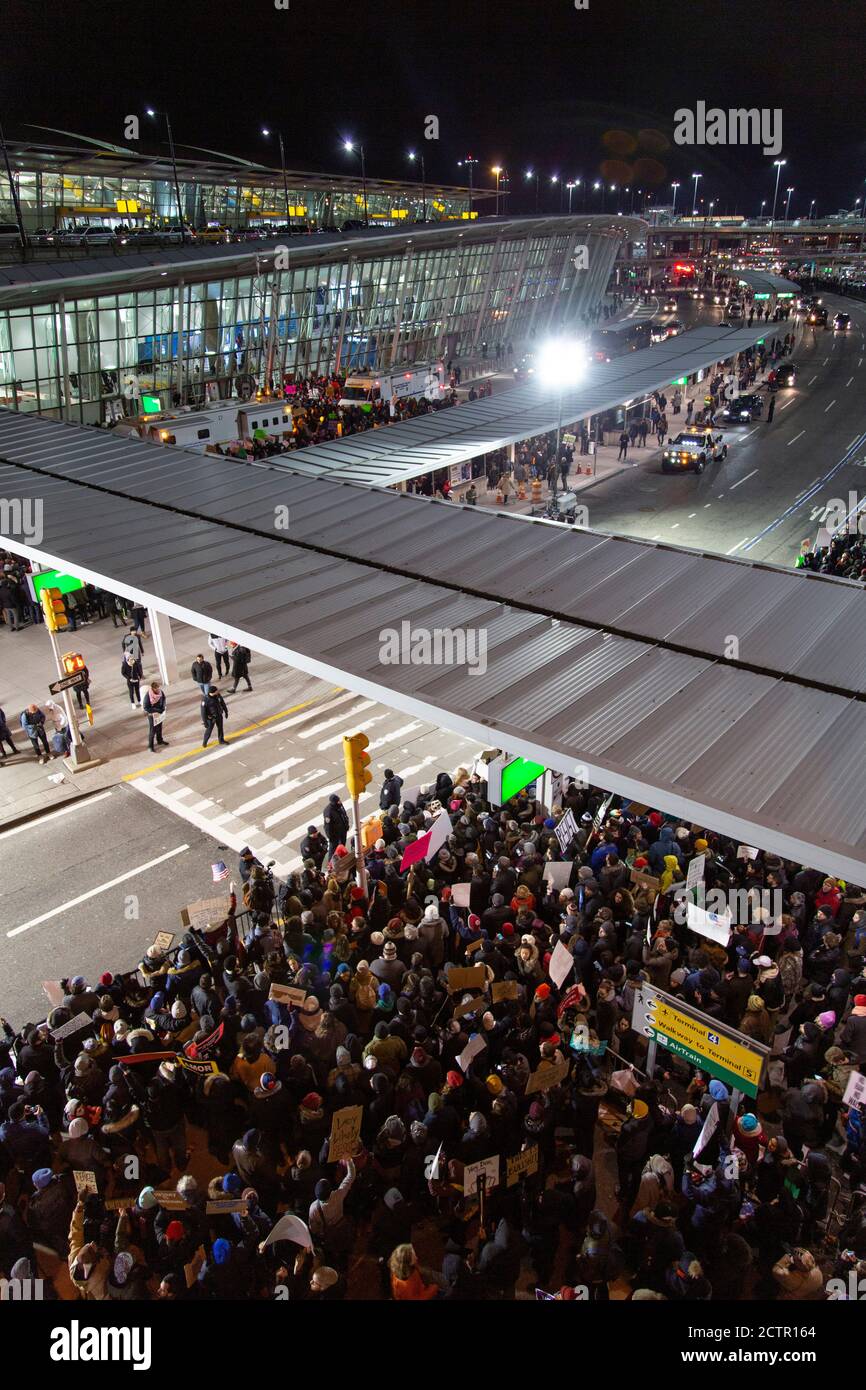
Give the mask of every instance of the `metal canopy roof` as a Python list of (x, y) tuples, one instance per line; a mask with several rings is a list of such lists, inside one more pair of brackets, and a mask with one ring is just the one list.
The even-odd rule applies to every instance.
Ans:
[(313, 445), (269, 461), (306, 476), (321, 476), (379, 486), (395, 484), (557, 428), (558, 422), (571, 423), (670, 386), (676, 378), (687, 376), (750, 347), (766, 335), (767, 327), (745, 328), (700, 327), (605, 364), (591, 363), (581, 385), (563, 392), (561, 413), (559, 393), (536, 382), (493, 396), (325, 444)]
[[(445, 503), (282, 474), (28, 416), (0, 412), (0, 465), (0, 495), (10, 502), (42, 502), (39, 543), (9, 534), (10, 548), (140, 600), (204, 630), (220, 631), (271, 657), (487, 743), (497, 743), (565, 772), (580, 766), (591, 781), (856, 882), (866, 882), (866, 644), (861, 587), (738, 561), (507, 518)], [(487, 639), (485, 669), (382, 663), (382, 633), (405, 622), (416, 628), (473, 628)], [(723, 645), (732, 634), (740, 638), (741, 660), (726, 660)], [(275, 506), (289, 506), (290, 530), (275, 529)]]
[(0, 266), (0, 309), (33, 305), (76, 291), (94, 295), (155, 287), (164, 289), (182, 279), (187, 283), (206, 281), (216, 274), (235, 275), (259, 274), (271, 271), (279, 247), (287, 244), (291, 268), (345, 261), (351, 254), (358, 262), (373, 257), (402, 254), (410, 243), (420, 250), (450, 249), (460, 243), (490, 242), (501, 236), (517, 239), (541, 235), (592, 235), (613, 237), (619, 242), (636, 237), (646, 231), (646, 224), (636, 217), (573, 215), (486, 218), (482, 221), (450, 221), (433, 225), (408, 224), (399, 229), (373, 226), (348, 233), (320, 233), (242, 242), (195, 245), (39, 261)]
[(740, 270), (732, 272), (737, 280), (746, 284), (756, 293), (792, 295), (799, 292), (799, 287), (785, 278), (765, 271), (749, 270)]

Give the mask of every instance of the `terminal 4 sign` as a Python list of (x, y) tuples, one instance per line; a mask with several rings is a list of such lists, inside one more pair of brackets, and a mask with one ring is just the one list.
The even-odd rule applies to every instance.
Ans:
[(504, 754), (490, 762), (487, 769), (488, 799), (492, 806), (502, 806), (513, 797), (540, 778), (546, 770), (543, 765), (518, 756)]
[(731, 1087), (754, 1098), (760, 1089), (769, 1049), (682, 1001), (644, 984), (636, 993), (632, 1017), (632, 1028), (677, 1056), (682, 1057), (698, 1068)]

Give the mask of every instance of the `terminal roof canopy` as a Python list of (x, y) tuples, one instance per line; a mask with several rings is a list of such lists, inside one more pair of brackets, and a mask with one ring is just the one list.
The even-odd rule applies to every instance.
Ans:
[(655, 390), (668, 390), (677, 381), (747, 349), (765, 336), (767, 326), (747, 328), (701, 327), (606, 363), (590, 363), (584, 381), (560, 394), (539, 381), (493, 396), (325, 444), (315, 445), (285, 457), (282, 465), (298, 473), (385, 486), (420, 476), (434, 469), (447, 467), (557, 428), (558, 423), (570, 423), (613, 408), (627, 401), (643, 399)]
[[(866, 599), (860, 586), (766, 566), (507, 517), (410, 496), (252, 467), (25, 415), (0, 411), (0, 495), (12, 504), (40, 504), (40, 528), (29, 540), (14, 530), (15, 505), (0, 516), (2, 544), (137, 599), (207, 631), (222, 632), (272, 657), (490, 745), (495, 744), (699, 823), (856, 882), (866, 883)], [(452, 629), (469, 642), (469, 662), (438, 665), (384, 662), (386, 636), (406, 631)], [(740, 661), (725, 658), (724, 638), (740, 635)], [(275, 507), (289, 507), (289, 532), (275, 530)]]

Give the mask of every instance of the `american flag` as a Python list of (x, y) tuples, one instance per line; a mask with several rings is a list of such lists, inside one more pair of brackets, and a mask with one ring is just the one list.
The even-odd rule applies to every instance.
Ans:
[(229, 870), (223, 861), (216, 861), (212, 866), (212, 874), (214, 882), (218, 882), (229, 878)]

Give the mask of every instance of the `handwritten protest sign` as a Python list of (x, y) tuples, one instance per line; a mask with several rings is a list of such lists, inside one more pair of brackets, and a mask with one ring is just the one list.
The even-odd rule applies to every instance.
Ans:
[(307, 991), (303, 988), (274, 983), (270, 985), (269, 999), (282, 1004), (301, 1008), (307, 996)]
[(487, 979), (486, 967), (482, 966), (455, 968), (448, 972), (447, 981), (449, 993), (471, 989), (484, 989)]
[(550, 1089), (564, 1080), (568, 1074), (570, 1063), (568, 1058), (564, 1058), (561, 1063), (546, 1059), (541, 1061), (536, 1071), (531, 1074), (525, 1090), (525, 1096)]
[(538, 1171), (539, 1163), (539, 1152), (538, 1145), (536, 1144), (507, 1159), (506, 1164), (507, 1177), (506, 1186), (510, 1187), (515, 1185), (521, 1176), (533, 1174)]
[(349, 1106), (336, 1111), (333, 1116), (329, 1144), (328, 1162), (332, 1163), (354, 1156), (358, 1145), (363, 1114), (363, 1106)]
[(75, 1170), (73, 1173), (77, 1193), (80, 1195), (86, 1193), (97, 1193), (98, 1190), (95, 1172), (88, 1170)]
[(513, 981), (503, 981), (494, 983), (492, 987), (492, 1002), (495, 1004), (504, 1001), (519, 999), (519, 982), (515, 980)]

